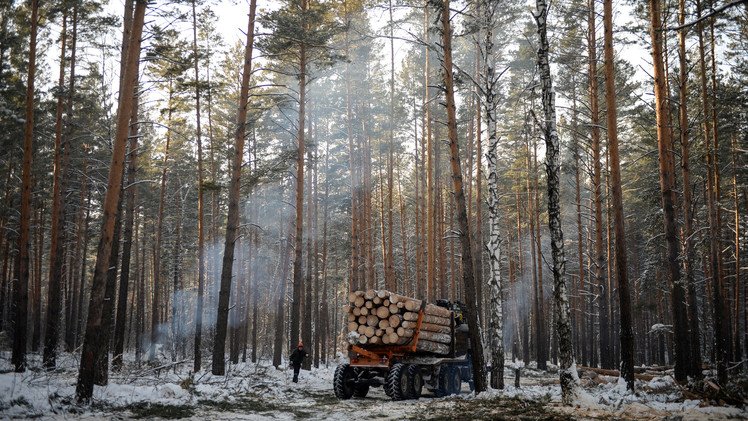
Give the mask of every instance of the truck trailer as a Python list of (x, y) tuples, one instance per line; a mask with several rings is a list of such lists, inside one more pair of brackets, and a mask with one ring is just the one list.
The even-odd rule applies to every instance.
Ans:
[(462, 316), (463, 308), (462, 303), (439, 300), (435, 305), (386, 291), (355, 291), (349, 296), (350, 305), (345, 308), (349, 320), (348, 349), (349, 363), (340, 365), (336, 368), (333, 385), (335, 394), (339, 399), (364, 398), (371, 387), (383, 387), (386, 394), (393, 400), (418, 399), (421, 395), (424, 387), (438, 397), (460, 393), (463, 382), (473, 388), (471, 358), (469, 346), (469, 332)]

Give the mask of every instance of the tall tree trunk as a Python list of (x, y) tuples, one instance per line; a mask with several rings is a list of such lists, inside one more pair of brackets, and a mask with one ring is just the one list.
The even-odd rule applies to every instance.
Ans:
[(467, 302), (467, 319), (469, 330), (473, 332), (470, 336), (472, 355), (472, 365), (474, 382), (476, 394), (486, 390), (485, 370), (480, 318), (477, 304), (479, 297), (476, 296), (475, 271), (473, 259), (471, 235), (467, 218), (467, 210), (465, 196), (463, 187), (457, 131), (456, 111), (454, 93), (454, 84), (452, 64), (452, 54), (449, 0), (444, 0), (440, 5), (440, 14), (444, 59), (442, 65), (442, 75), (445, 89), (448, 135), (450, 146), (450, 155), (452, 178), (457, 210), (457, 219), (462, 252), (463, 279), (465, 290), (465, 298)]
[[(314, 186), (314, 193), (312, 197), (313, 206), (309, 213), (313, 212), (313, 223), (310, 228), (312, 228), (313, 247), (313, 251), (310, 257), (313, 261), (314, 294), (311, 302), (314, 306), (310, 319), (314, 318), (313, 355), (314, 367), (318, 369), (320, 356), (321, 336), (322, 331), (321, 327), (320, 310), (321, 306), (320, 297), (319, 245), (318, 235), (319, 207), (318, 161), (319, 157), (317, 144), (314, 152), (312, 169), (313, 171), (312, 185)], [(310, 133), (313, 133), (312, 139), (320, 139), (316, 135), (317, 126), (315, 121), (314, 125), (310, 124)]]
[[(424, 97), (423, 102), (425, 110), (426, 154), (426, 194), (427, 248), (426, 256), (427, 262), (426, 288), (424, 298), (428, 301), (435, 300), (433, 294), (436, 277), (436, 244), (437, 240), (435, 232), (435, 217), (434, 213), (436, 206), (434, 180), (434, 154), (436, 150), (433, 140), (431, 124), (431, 110), (430, 79), (431, 65), (429, 48), (424, 48), (425, 61), (424, 70)], [(424, 9), (424, 36), (428, 43), (430, 36), (429, 31), (431, 23), (428, 8)]]
[(56, 107), (53, 176), (53, 193), (50, 236), (49, 273), (47, 293), (47, 314), (43, 363), (45, 369), (50, 370), (54, 369), (56, 365), (56, 357), (59, 334), (59, 324), (61, 317), (61, 311), (63, 263), (65, 251), (64, 247), (65, 239), (63, 221), (65, 213), (65, 201), (61, 198), (64, 191), (64, 181), (62, 164), (63, 142), (63, 101), (65, 78), (65, 60), (67, 37), (67, 7), (63, 11), (62, 20), (57, 103)]
[(305, 358), (302, 364), (302, 368), (306, 370), (310, 369), (314, 355), (315, 345), (312, 341), (312, 320), (314, 312), (313, 313), (312, 308), (319, 303), (313, 300), (313, 273), (314, 268), (313, 263), (313, 248), (312, 246), (314, 233), (313, 228), (313, 222), (314, 194), (312, 181), (314, 176), (313, 162), (313, 155), (314, 139), (312, 135), (312, 104), (309, 105), (309, 118), (307, 118), (309, 142), (312, 146), (311, 148), (306, 148), (307, 172), (306, 180), (307, 202), (306, 215), (307, 237), (306, 242), (307, 254), (306, 270), (304, 284), (303, 313), (303, 317), (301, 329), (301, 336), (307, 350), (309, 350), (309, 358)]
[[(362, 234), (358, 232), (362, 218), (360, 214), (360, 201), (362, 185), (362, 180), (359, 178), (361, 166), (356, 160), (358, 155), (355, 147), (357, 142), (354, 141), (353, 126), (353, 103), (351, 83), (352, 76), (351, 73), (350, 62), (346, 62), (345, 73), (346, 130), (349, 149), (350, 184), (351, 206), (351, 254), (350, 281), (349, 286), (351, 290), (363, 289), (364, 280), (361, 275), (361, 269), (364, 262), (361, 262), (362, 250), (361, 244)], [(349, 31), (345, 32), (345, 53), (347, 57), (350, 53), (350, 48)], [(345, 2), (344, 7), (346, 8), (345, 15), (346, 22), (350, 23), (351, 18), (350, 13), (347, 9), (349, 3)]]
[[(6, 318), (6, 305), (9, 299), (9, 276), (10, 256), (11, 240), (7, 234), (5, 228), (8, 221), (6, 218), (0, 218), (0, 242), (3, 246), (3, 256), (2, 271), (0, 274), (0, 331), (4, 331)], [(14, 206), (11, 200), (11, 193), (14, 189), (10, 186), (16, 163), (9, 159), (7, 175), (5, 182), (5, 189), (4, 202), (10, 207)]]
[(278, 270), (280, 286), (278, 297), (274, 337), (273, 356), (273, 366), (277, 369), (281, 366), (283, 350), (283, 340), (286, 336), (285, 321), (285, 311), (286, 289), (288, 270), (288, 260), (290, 256), (292, 247), (291, 233), (293, 230), (293, 220), (289, 218), (288, 238), (284, 241), (282, 237), (283, 233), (283, 227), (282, 229), (283, 220), (279, 220), (280, 226), (281, 239), (279, 248), (281, 251), (279, 258), (279, 270)]
[(621, 377), (625, 379), (629, 390), (634, 391), (634, 341), (632, 327), (632, 317), (630, 295), (628, 284), (628, 265), (626, 248), (621, 175), (617, 131), (617, 106), (616, 102), (614, 53), (613, 49), (612, 0), (604, 0), (604, 46), (605, 68), (605, 93), (607, 112), (607, 122), (608, 144), (610, 156), (612, 200), (612, 205), (614, 212), (615, 236), (615, 253), (616, 275), (619, 295), (620, 317)]
[(95, 357), (100, 348), (105, 346), (109, 339), (109, 331), (102, 330), (103, 306), (113, 237), (117, 206), (119, 200), (127, 139), (129, 131), (129, 124), (132, 108), (135, 82), (137, 78), (137, 64), (139, 59), (141, 38), (147, 1), (143, 0), (136, 0), (136, 4), (131, 35), (130, 36), (126, 65), (117, 115), (117, 127), (108, 179), (108, 184), (103, 206), (102, 232), (97, 252), (97, 258), (92, 282), (90, 303), (76, 392), (78, 402), (88, 402), (92, 397), (95, 368)]
[(35, 242), (34, 246), (35, 250), (33, 285), (31, 303), (32, 321), (33, 319), (31, 347), (32, 352), (38, 352), (41, 339), (41, 328), (42, 306), (41, 292), (43, 251), (44, 237), (45, 215), (44, 202), (37, 205), (38, 209), (35, 213)]
[[(72, 316), (75, 314), (77, 289), (76, 286), (78, 282), (76, 272), (81, 260), (79, 256), (81, 242), (79, 237), (75, 240), (74, 252), (70, 255), (74, 263), (69, 265), (69, 272), (67, 282), (69, 286), (71, 299), (69, 300), (70, 308), (68, 309), (69, 319), (66, 323), (65, 335), (66, 347), (67, 350), (72, 350), (75, 339), (74, 334), (76, 330), (70, 326), (76, 324), (76, 319)], [(77, 44), (78, 30), (77, 31), (78, 19), (78, 13), (79, 3), (75, 2), (73, 6), (71, 44), (70, 48), (71, 52), (69, 67), (69, 82), (67, 95), (66, 118), (68, 122), (72, 122), (74, 110), (73, 106), (75, 94), (75, 76)], [(72, 146), (69, 144), (72, 130), (72, 125), (68, 124), (64, 141), (65, 147), (63, 150), (63, 168), (69, 168), (70, 156)], [(87, 183), (85, 175), (87, 170), (85, 166), (85, 160), (84, 158), (83, 179), (83, 184)], [(63, 225), (67, 227), (67, 215), (63, 213)], [(67, 177), (63, 175), (63, 184)], [(85, 196), (81, 195), (81, 204)], [(63, 206), (68, 207), (63, 201)], [(78, 214), (82, 215), (82, 211)]]
[(388, 194), (387, 215), (387, 236), (385, 260), (385, 288), (390, 291), (397, 291), (397, 281), (395, 277), (393, 247), (393, 194), (394, 178), (393, 174), (394, 164), (394, 127), (395, 123), (394, 108), (394, 90), (395, 68), (394, 45), (394, 28), (392, 0), (389, 0), (389, 22), (390, 44), (390, 68), (389, 91), (388, 151), (387, 164), (387, 190)]
[(180, 196), (179, 210), (177, 215), (177, 219), (175, 225), (175, 241), (173, 247), (173, 271), (172, 275), (173, 285), (171, 312), (172, 348), (172, 362), (176, 362), (179, 349), (179, 345), (183, 336), (183, 331), (180, 325), (180, 319), (185, 316), (179, 313), (181, 304), (184, 298), (179, 292), (182, 291), (181, 280), (181, 257), (180, 253), (182, 246), (182, 223), (185, 198)]
[(217, 375), (225, 375), (225, 346), (233, 268), (236, 233), (239, 223), (239, 205), (241, 181), (241, 170), (244, 151), (244, 145), (246, 132), (248, 103), (249, 99), (249, 84), (251, 71), (256, 5), (256, 0), (250, 0), (247, 39), (244, 54), (244, 60), (240, 93), (240, 101), (238, 105), (236, 127), (234, 135), (235, 146), (234, 155), (232, 160), (227, 223), (220, 286), (215, 338), (212, 359), (212, 374)]
[(194, 67), (195, 81), (195, 107), (198, 177), (198, 196), (197, 213), (198, 219), (197, 223), (198, 235), (198, 290), (195, 314), (195, 330), (193, 371), (197, 372), (201, 370), (202, 362), (202, 334), (203, 312), (203, 300), (205, 284), (205, 251), (204, 218), (204, 179), (203, 156), (201, 130), (201, 111), (200, 102), (201, 96), (199, 72), (199, 52), (197, 42), (196, 0), (192, 0), (193, 40)]
[(546, 144), (546, 168), (548, 191), (548, 210), (553, 264), (555, 325), (559, 344), (559, 373), (562, 392), (562, 401), (567, 405), (571, 405), (578, 392), (578, 380), (574, 358), (565, 268), (564, 246), (563, 233), (561, 225), (560, 196), (560, 152), (558, 135), (556, 125), (555, 94), (552, 83), (549, 60), (549, 44), (547, 36), (547, 20), (548, 6), (545, 0), (536, 0), (536, 9), (534, 15), (538, 28), (539, 41), (538, 64), (542, 88), (542, 101), (545, 120), (542, 128)]
[(688, 355), (688, 324), (685, 301), (685, 291), (680, 280), (681, 275), (678, 261), (679, 253), (679, 247), (677, 237), (675, 211), (675, 189), (674, 170), (669, 111), (667, 107), (667, 94), (662, 53), (662, 40), (663, 36), (659, 0), (649, 0), (650, 9), (652, 49), (654, 68), (656, 113), (659, 161), (660, 183), (662, 198), (665, 238), (667, 249), (667, 271), (668, 285), (672, 286), (671, 299), (671, 306), (673, 317), (674, 333), (675, 377), (677, 381), (686, 381), (687, 377)]
[[(740, 345), (741, 341), (740, 336), (740, 307), (741, 263), (740, 242), (741, 238), (740, 219), (740, 209), (738, 187), (738, 173), (739, 169), (738, 165), (737, 134), (733, 133), (731, 137), (731, 151), (733, 175), (732, 183), (733, 187), (734, 227), (734, 245), (735, 249), (734, 253), (735, 263), (734, 270), (735, 280), (733, 285), (734, 293), (734, 305), (733, 318), (734, 322), (733, 327), (732, 337), (734, 341), (734, 361), (740, 360), (742, 355)], [(743, 345), (748, 347), (748, 344)]]
[(538, 161), (537, 138), (533, 134), (533, 155), (534, 207), (534, 212), (529, 216), (535, 219), (534, 225), (535, 229), (535, 240), (533, 245), (536, 249), (537, 262), (537, 276), (536, 293), (535, 297), (537, 309), (536, 313), (535, 322), (537, 339), (536, 343), (537, 359), (537, 365), (538, 369), (547, 370), (548, 352), (548, 344), (547, 325), (545, 317), (545, 302), (543, 279), (543, 257), (541, 243), (540, 210), (540, 204), (539, 199), (540, 195), (538, 167)]
[[(80, 273), (78, 287), (75, 316), (73, 320), (75, 332), (74, 335), (74, 348), (77, 348), (81, 338), (81, 334), (85, 332), (84, 326), (85, 282), (87, 271), (87, 265), (88, 261), (87, 257), (90, 238), (89, 231), (89, 227), (91, 219), (91, 208), (92, 192), (85, 181), (83, 189), (86, 193), (85, 194), (87, 197), (85, 203), (86, 212), (83, 221), (81, 234), (83, 238), (83, 245), (82, 245)], [(86, 180), (87, 174), (87, 164), (84, 160), (84, 180)]]
[(538, 358), (537, 348), (538, 334), (536, 327), (538, 324), (538, 306), (537, 273), (538, 268), (535, 241), (535, 216), (534, 218), (535, 209), (530, 179), (532, 170), (531, 158), (529, 142), (530, 132), (529, 125), (526, 119), (523, 132), (525, 147), (525, 158), (526, 168), (525, 187), (527, 198), (527, 214), (529, 218), (529, 228), (528, 233), (531, 262), (531, 275), (532, 301), (531, 306), (532, 320), (527, 322), (532, 332), (532, 344), (535, 345), (535, 357)]
[(160, 333), (160, 323), (163, 319), (159, 316), (159, 312), (164, 311), (166, 307), (161, 304), (161, 296), (163, 289), (161, 277), (162, 267), (161, 260), (163, 236), (163, 228), (166, 190), (167, 188), (168, 162), (172, 132), (171, 127), (174, 108), (173, 103), (174, 88), (173, 87), (173, 81), (169, 79), (168, 86), (167, 117), (166, 140), (162, 164), (158, 211), (155, 230), (155, 240), (153, 260), (153, 301), (151, 323), (151, 344), (149, 354), (149, 360), (152, 361), (156, 359), (156, 347), (159, 340)]
[[(480, 5), (484, 35), (484, 44), (480, 52), (483, 56), (483, 67), (485, 71), (482, 89), (484, 96), (483, 103), (485, 110), (486, 125), (488, 132), (488, 149), (486, 158), (488, 162), (489, 214), (489, 228), (490, 232), (487, 246), (490, 268), (490, 331), (492, 358), (490, 386), (496, 389), (504, 389), (504, 359), (503, 308), (502, 304), (503, 294), (503, 286), (501, 270), (501, 249), (502, 243), (501, 230), (499, 180), (498, 167), (498, 144), (499, 140), (496, 128), (496, 89), (498, 81), (495, 74), (493, 43), (494, 34), (493, 29), (496, 6), (490, 2), (486, 2)], [(479, 145), (481, 134), (478, 129), (477, 136)], [(477, 243), (482, 246), (482, 239), (478, 238)], [(481, 205), (479, 201), (476, 205), (479, 209)], [(481, 157), (479, 148), (477, 157)]]
[[(693, 230), (692, 226), (693, 222), (692, 209), (693, 195), (690, 174), (690, 134), (687, 105), (688, 91), (688, 66), (686, 52), (686, 30), (678, 31), (679, 49), (679, 120), (681, 151), (681, 159), (683, 190), (683, 238), (685, 259), (684, 260), (684, 273), (686, 277), (688, 292), (688, 308), (690, 327), (690, 357), (688, 375), (694, 378), (702, 377), (701, 362), (701, 352), (697, 294), (696, 293), (693, 264), (695, 260), (694, 247), (692, 238)], [(685, 21), (685, 0), (679, 0), (679, 11), (678, 15), (679, 25), (683, 25)]]
[(139, 366), (142, 356), (142, 334), (143, 324), (141, 321), (144, 314), (144, 298), (144, 286), (140, 281), (143, 277), (141, 269), (141, 262), (139, 250), (145, 250), (145, 242), (142, 236), (140, 236), (140, 219), (138, 210), (134, 210), (137, 212), (135, 216), (136, 220), (134, 227), (135, 257), (134, 259), (135, 273), (133, 277), (135, 282), (134, 296), (132, 305), (130, 306), (131, 310), (135, 307), (138, 309), (134, 316), (134, 320), (131, 320), (135, 332), (134, 337), (135, 361)]
[[(109, 265), (106, 277), (106, 283), (103, 307), (101, 328), (110, 333), (114, 327), (114, 304), (116, 299), (117, 275), (117, 266), (119, 258), (120, 241), (122, 222), (122, 210), (124, 190), (123, 186), (120, 186), (120, 194), (118, 200), (111, 248)], [(103, 386), (108, 384), (109, 353), (110, 341), (108, 338), (107, 342), (102, 344), (97, 350), (95, 356), (95, 372), (94, 384)], [(121, 180), (124, 181), (124, 175), (125, 169), (123, 161)]]
[(577, 356), (585, 365), (587, 360), (586, 343), (586, 332), (585, 301), (583, 292), (585, 283), (585, 276), (583, 244), (583, 233), (581, 201), (581, 184), (580, 175), (581, 155), (579, 138), (578, 119), (577, 96), (575, 83), (572, 87), (572, 146), (574, 157), (575, 185), (576, 218), (577, 230), (577, 255), (578, 273), (577, 288), (573, 290), (576, 297), (577, 306), (572, 310), (578, 313), (576, 326), (579, 330), (577, 334), (578, 340)]
[(36, 67), (36, 48), (39, 4), (37, 0), (31, 0), (31, 26), (29, 46), (29, 56), (26, 91), (23, 149), (22, 185), (19, 230), (19, 243), (14, 272), (12, 312), (13, 326), (13, 340), (11, 361), (15, 372), (24, 372), (26, 368), (28, 309), (29, 270), (29, 245), (31, 213), (31, 169), (33, 156), (34, 100), (34, 87)]
[(613, 369), (612, 356), (612, 350), (610, 344), (610, 333), (608, 313), (608, 299), (607, 282), (604, 275), (606, 263), (603, 247), (602, 205), (601, 167), (600, 148), (601, 150), (598, 96), (598, 88), (596, 34), (596, 21), (595, 0), (589, 0), (588, 29), (589, 88), (591, 123), (593, 177), (592, 175), (595, 230), (594, 268), (595, 272), (595, 280), (598, 286), (600, 339), (600, 363), (602, 368)]
[[(722, 239), (722, 230), (721, 181), (719, 159), (719, 128), (717, 118), (717, 71), (715, 46), (714, 19), (713, 15), (710, 19), (710, 32), (712, 103), (711, 113), (712, 125), (713, 147), (712, 151), (713, 195), (715, 226), (715, 231), (712, 236), (717, 248), (717, 271), (716, 278), (717, 286), (714, 290), (720, 293), (714, 295), (714, 307), (720, 306), (719, 327), (716, 323), (717, 317), (715, 313), (715, 332), (721, 345), (717, 345), (717, 353), (721, 347), (725, 369), (721, 371), (718, 356), (718, 378), (721, 384), (725, 385), (727, 381), (727, 363), (732, 353), (730, 335), (731, 314), (727, 302), (729, 296), (727, 292), (724, 271)], [(711, 1), (709, 5), (713, 6), (715, 2)]]
[[(322, 231), (323, 240), (321, 260), (321, 273), (323, 282), (322, 287), (322, 299), (318, 317), (318, 329), (322, 330), (321, 340), (322, 344), (320, 357), (322, 362), (327, 364), (327, 349), (329, 329), (328, 289), (327, 274), (328, 242), (327, 242), (329, 207), (329, 172), (330, 142), (325, 143), (324, 187), (323, 210), (323, 227)], [(337, 293), (335, 295), (337, 300)]]
[[(304, 164), (304, 146), (306, 85), (307, 79), (306, 71), (307, 61), (307, 53), (306, 46), (302, 41), (300, 45), (299, 58), (299, 105), (297, 141), (296, 180), (296, 207), (293, 273), (293, 296), (291, 308), (291, 335), (290, 340), (292, 344), (300, 339), (299, 335), (302, 298), (302, 294), (304, 286), (302, 263), (303, 232)], [(302, 0), (302, 11), (308, 10), (308, 0)]]
[(112, 369), (118, 371), (122, 368), (125, 336), (130, 278), (130, 265), (132, 253), (133, 231), (135, 212), (135, 201), (137, 190), (135, 183), (137, 171), (138, 143), (139, 134), (138, 115), (138, 98), (137, 90), (134, 94), (134, 100), (130, 122), (129, 149), (129, 156), (125, 189), (126, 189), (123, 241), (121, 266), (113, 345)]

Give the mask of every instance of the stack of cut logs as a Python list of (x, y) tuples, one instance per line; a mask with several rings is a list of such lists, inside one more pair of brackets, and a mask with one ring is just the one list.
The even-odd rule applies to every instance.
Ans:
[[(357, 291), (349, 293), (349, 304), (344, 307), (348, 322), (348, 342), (355, 345), (402, 345), (409, 344), (416, 332), (419, 311), (422, 306), (421, 300), (406, 297), (384, 290)], [(430, 304), (424, 306), (424, 313), (416, 349), (422, 351), (440, 354), (449, 354), (452, 340), (451, 311), (445, 308)]]

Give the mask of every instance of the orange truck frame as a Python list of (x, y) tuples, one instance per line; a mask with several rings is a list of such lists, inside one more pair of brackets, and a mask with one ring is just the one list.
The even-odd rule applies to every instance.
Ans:
[(421, 396), (424, 385), (436, 396), (443, 396), (460, 393), (463, 382), (467, 382), (472, 390), (472, 371), (469, 351), (462, 355), (456, 355), (456, 331), (454, 311), (451, 312), (451, 337), (450, 352), (447, 356), (418, 351), (418, 344), (426, 303), (423, 302), (419, 311), (415, 331), (409, 342), (401, 345), (373, 345), (367, 346), (349, 345), (349, 363), (339, 365), (336, 369), (333, 384), (335, 394), (339, 399), (361, 398), (367, 395), (371, 387), (383, 386), (385, 392), (392, 400), (417, 399)]

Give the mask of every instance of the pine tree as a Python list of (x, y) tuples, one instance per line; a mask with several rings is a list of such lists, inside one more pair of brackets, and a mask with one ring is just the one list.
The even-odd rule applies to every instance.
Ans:
[(94, 275), (92, 283), (88, 317), (76, 390), (76, 395), (79, 402), (86, 402), (91, 399), (97, 362), (96, 357), (101, 347), (105, 347), (109, 340), (109, 331), (102, 330), (103, 305), (112, 244), (117, 207), (120, 195), (126, 145), (133, 102), (135, 81), (137, 77), (137, 64), (139, 59), (141, 38), (147, 1), (143, 0), (136, 0), (132, 31), (130, 35), (126, 64), (117, 114), (117, 127), (109, 173), (107, 191), (104, 201), (101, 237), (99, 243)]
[(230, 188), (229, 195), (229, 209), (227, 223), (221, 275), (215, 338), (212, 359), (212, 373), (216, 375), (225, 375), (225, 346), (228, 318), (235, 245), (237, 237), (236, 233), (239, 223), (239, 198), (241, 183), (241, 174), (247, 123), (247, 114), (249, 106), (249, 85), (252, 66), (252, 55), (254, 44), (254, 33), (256, 6), (256, 0), (251, 0), (250, 4), (246, 44), (244, 54), (244, 60), (240, 93), (240, 98), (237, 110), (236, 126), (234, 136), (234, 155), (232, 159)]

